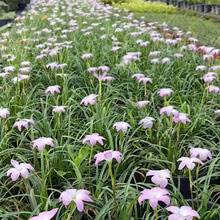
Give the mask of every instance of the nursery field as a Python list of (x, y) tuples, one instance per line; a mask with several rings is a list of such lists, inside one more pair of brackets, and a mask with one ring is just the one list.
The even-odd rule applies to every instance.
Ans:
[(139, 220), (220, 220), (220, 49), (199, 44), (199, 41), (181, 27), (172, 28), (172, 35), (166, 23), (147, 22), (147, 16), (137, 16), (126, 9), (122, 9), (92, 0), (37, 0), (30, 11), (14, 20), (11, 28), (0, 33), (0, 203), (0, 220), (7, 220)]
[(218, 48), (220, 48), (220, 18), (215, 21), (208, 19), (204, 19), (203, 16), (195, 16), (194, 14), (186, 13), (169, 14), (161, 13), (135, 13), (136, 17), (138, 18), (144, 16), (145, 16), (145, 20), (149, 22), (158, 22), (158, 25), (162, 24), (165, 22), (170, 27), (172, 32), (176, 30), (172, 30), (172, 26), (174, 29), (177, 27), (183, 31), (186, 32), (191, 32), (192, 36), (198, 39), (199, 39), (200, 44), (210, 46), (214, 46)]

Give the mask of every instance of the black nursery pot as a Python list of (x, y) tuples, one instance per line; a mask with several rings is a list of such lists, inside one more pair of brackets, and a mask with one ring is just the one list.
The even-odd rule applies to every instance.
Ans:
[(187, 199), (191, 198), (190, 189), (190, 185), (189, 178), (187, 177), (173, 177), (174, 184), (176, 188), (178, 188), (185, 199)]
[(214, 187), (217, 186), (218, 186), (218, 189), (212, 193), (212, 197), (214, 201), (220, 205), (220, 189), (219, 191), (220, 187), (220, 178), (212, 178), (210, 182), (210, 185)]
[[(211, 210), (214, 206), (215, 209), (220, 209), (220, 205), (212, 202), (210, 201), (208, 201), (207, 206), (207, 210)], [(218, 212), (217, 214), (210, 219), (208, 220), (219, 220), (220, 218), (220, 212)], [(192, 201), (191, 199), (187, 199), (186, 201), (192, 208)], [(194, 207), (195, 205), (194, 209), (197, 210), (197, 202), (196, 200), (192, 200), (194, 201)], [(202, 201), (202, 200), (198, 200), (200, 204)]]
[(7, 25), (7, 24), (12, 22), (14, 20), (12, 19), (2, 19), (4, 20), (0, 20), (0, 27)]

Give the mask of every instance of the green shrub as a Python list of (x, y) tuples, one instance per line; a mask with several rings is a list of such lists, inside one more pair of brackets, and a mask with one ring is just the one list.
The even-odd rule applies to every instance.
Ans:
[(147, 2), (143, 0), (126, 0), (125, 2), (119, 3), (114, 3), (113, 5), (121, 9), (127, 9), (132, 12), (144, 12), (161, 13), (175, 13), (177, 12), (177, 8), (173, 6), (169, 6), (164, 3), (154, 2)]

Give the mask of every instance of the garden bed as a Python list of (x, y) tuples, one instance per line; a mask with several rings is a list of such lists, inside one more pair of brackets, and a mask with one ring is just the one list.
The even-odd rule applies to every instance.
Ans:
[(219, 205), (220, 153), (219, 149), (220, 111), (220, 64), (217, 58), (220, 49), (200, 45), (198, 40), (176, 27), (171, 32), (166, 23), (147, 22), (144, 16), (137, 18), (129, 11), (91, 0), (76, 0), (48, 1), (37, 0), (31, 9), (14, 20), (11, 29), (0, 34), (0, 136), (0, 218), (4, 220), (52, 219), (61, 220), (101, 220), (168, 219), (168, 216), (175, 215), (179, 218), (209, 219), (215, 220), (220, 218)]

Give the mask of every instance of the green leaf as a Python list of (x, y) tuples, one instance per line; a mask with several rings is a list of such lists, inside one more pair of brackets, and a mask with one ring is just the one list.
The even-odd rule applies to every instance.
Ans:
[(88, 156), (89, 151), (88, 147), (85, 147), (81, 148), (79, 152), (77, 157), (75, 159), (75, 161), (74, 161), (77, 166), (80, 167), (80, 165), (84, 159)]

